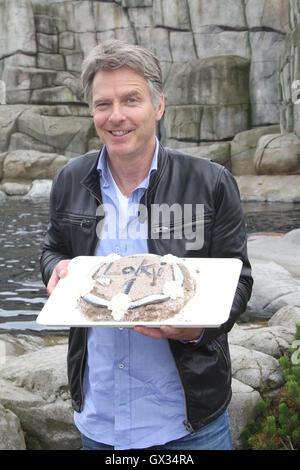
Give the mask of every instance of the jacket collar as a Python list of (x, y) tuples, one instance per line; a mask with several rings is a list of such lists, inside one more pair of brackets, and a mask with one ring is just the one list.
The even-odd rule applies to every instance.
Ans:
[[(91, 163), (88, 171), (86, 175), (81, 179), (80, 184), (87, 189), (101, 204), (102, 200), (99, 178), (99, 173), (97, 169), (100, 153), (100, 151), (88, 155)], [(152, 174), (150, 180), (148, 191), (151, 193), (155, 190), (160, 179), (167, 164), (168, 155), (166, 151), (163, 146), (159, 144), (158, 156), (158, 160), (157, 171)]]

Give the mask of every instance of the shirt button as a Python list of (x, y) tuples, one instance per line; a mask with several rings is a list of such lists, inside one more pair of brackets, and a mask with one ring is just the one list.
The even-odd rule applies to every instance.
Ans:
[(121, 327), (118, 328), (120, 329), (118, 330), (123, 331), (123, 328)]
[(116, 254), (119, 254), (120, 252), (120, 247), (118, 246), (116, 246), (115, 249)]
[(123, 363), (120, 363), (119, 366), (120, 369), (123, 369), (125, 367)]

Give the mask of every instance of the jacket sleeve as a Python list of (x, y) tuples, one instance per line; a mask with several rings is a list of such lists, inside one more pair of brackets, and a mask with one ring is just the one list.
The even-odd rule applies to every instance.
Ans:
[(229, 318), (225, 323), (216, 328), (206, 328), (198, 347), (205, 344), (223, 333), (229, 332), (238, 318), (245, 310), (252, 291), (253, 280), (251, 274), (251, 267), (247, 253), (247, 237), (244, 217), (240, 201), (240, 196), (237, 184), (231, 173), (225, 168), (223, 168), (220, 175), (219, 181), (216, 187), (215, 200), (216, 214), (212, 233), (210, 257), (217, 258), (237, 258), (241, 260), (243, 264)]
[(59, 186), (58, 181), (60, 174), (60, 170), (56, 175), (53, 181), (50, 197), (50, 219), (43, 245), (42, 252), (40, 259), (40, 267), (43, 281), (46, 287), (55, 267), (59, 261), (72, 258), (70, 251), (65, 244), (60, 224), (57, 218), (56, 209), (57, 206), (56, 201), (59, 195), (58, 194)]

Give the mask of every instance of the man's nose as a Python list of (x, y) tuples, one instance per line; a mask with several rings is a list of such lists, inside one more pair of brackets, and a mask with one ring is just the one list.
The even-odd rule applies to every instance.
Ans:
[(123, 121), (125, 118), (124, 114), (123, 114), (121, 105), (118, 103), (114, 103), (116, 104), (113, 104), (111, 112), (109, 119), (112, 123)]

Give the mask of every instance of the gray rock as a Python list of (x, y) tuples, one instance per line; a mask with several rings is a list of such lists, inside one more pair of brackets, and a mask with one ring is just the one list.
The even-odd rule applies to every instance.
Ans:
[(296, 332), (296, 326), (297, 322), (300, 326), (300, 306), (293, 306), (289, 305), (284, 307), (283, 307), (276, 312), (268, 322), (268, 325), (272, 327), (280, 326), (284, 326), (291, 329), (294, 332)]
[(233, 377), (232, 382), (232, 398), (228, 409), (233, 445), (233, 449), (241, 449), (242, 447), (241, 434), (249, 421), (254, 417), (255, 409), (261, 397), (260, 393), (252, 388), (252, 387), (241, 382)]
[[(74, 30), (86, 32), (87, 30), (86, 24), (93, 25), (94, 20), (96, 27), (89, 29), (95, 31), (103, 31), (120, 29), (124, 29), (131, 30), (131, 27), (128, 16), (123, 8), (118, 5), (114, 3), (99, 2), (95, 2), (92, 14), (92, 18), (88, 21), (83, 15), (82, 17), (82, 12), (78, 10), (77, 19), (83, 27), (80, 29), (77, 28)], [(102, 20), (105, 18), (105, 21)], [(85, 8), (89, 8), (88, 6)]]
[[(298, 279), (297, 282), (300, 282), (300, 252), (299, 248), (300, 242), (300, 229), (295, 229), (282, 236), (260, 236), (254, 239), (248, 241), (248, 251), (250, 259), (253, 260), (267, 261), (270, 263), (276, 263), (281, 266)], [(282, 271), (281, 269), (282, 275), (287, 275)], [(277, 268), (274, 266), (275, 270), (274, 275)], [(279, 269), (277, 274), (280, 275)], [(269, 265), (270, 269), (273, 267)]]
[(61, 155), (46, 153), (42, 153), (35, 150), (16, 150), (12, 152), (8, 152), (5, 158), (3, 168), (3, 174), (6, 179), (11, 179), (15, 178), (28, 180), (53, 178), (57, 170), (67, 163), (68, 159)]
[[(8, 151), (9, 153), (16, 150), (34, 150), (38, 151), (42, 153), (55, 153), (54, 147), (50, 146), (27, 135), (20, 132), (15, 132), (11, 135), (10, 139)], [(4, 156), (7, 154), (2, 154)], [(0, 158), (1, 159), (1, 153)]]
[(62, 18), (57, 17), (45, 14), (45, 10), (44, 9), (44, 14), (35, 14), (35, 18), (36, 30), (37, 32), (46, 34), (51, 35), (55, 35), (59, 33), (61, 31), (65, 31), (66, 29), (66, 23), (64, 19)]
[(194, 40), (195, 40), (197, 56), (201, 58), (208, 58), (214, 56), (226, 56), (235, 55), (247, 59), (251, 59), (251, 52), (249, 44), (249, 39), (248, 32), (232, 31), (228, 31), (216, 28), (213, 28), (208, 31), (204, 31), (200, 33), (194, 33)]
[(173, 61), (182, 63), (185, 61), (196, 59), (196, 53), (195, 49), (193, 36), (191, 32), (175, 31), (170, 31), (170, 47)]
[(33, 54), (36, 52), (35, 32), (35, 27), (34, 16), (31, 1), (29, 0), (20, 0), (17, 2), (13, 2), (5, 0), (1, 0), (0, 31), (1, 31), (0, 54), (0, 58), (13, 54), (17, 51), (21, 51), (26, 53)]
[(265, 60), (259, 60), (251, 63), (250, 76), (250, 80), (251, 114), (252, 126), (262, 126), (279, 123), (280, 113), (278, 85), (278, 66), (277, 62)]
[(59, 34), (59, 49), (69, 49), (73, 50), (75, 46), (75, 37), (73, 32), (66, 31)]
[[(23, 105), (9, 106), (5, 105), (1, 105), (0, 108), (0, 152), (4, 152), (8, 149), (10, 138), (12, 134), (16, 129), (16, 123), (18, 118), (27, 107)], [(2, 178), (1, 171), (1, 156), (0, 159), (0, 179)]]
[(19, 182), (5, 181), (0, 184), (0, 190), (5, 192), (7, 195), (12, 196), (22, 196), (26, 194), (27, 194), (31, 187), (31, 183), (25, 182)]
[(40, 68), (59, 70), (64, 70), (65, 68), (64, 60), (62, 55), (58, 54), (54, 54), (44, 53), (41, 52), (37, 54), (37, 66)]
[(272, 0), (271, 2), (268, 0), (247, 0), (245, 7), (245, 11), (247, 20), (247, 24), (249, 28), (268, 28), (276, 30), (284, 33), (288, 32), (289, 28), (289, 18), (288, 14), (289, 10), (289, 0)]
[(230, 0), (220, 3), (219, 0), (188, 0), (190, 11), (190, 15), (192, 26), (192, 30), (195, 32), (201, 32), (201, 28), (208, 26), (215, 26), (224, 25), (228, 29), (239, 29), (246, 28), (245, 16), (244, 11), (244, 6), (242, 2), (238, 2), (234, 0)]
[(22, 428), (27, 434), (28, 449), (79, 449), (81, 445), (80, 436), (73, 422), (73, 414), (68, 390), (66, 365), (67, 344), (49, 347), (12, 359), (0, 369), (0, 402), (19, 417)]
[(254, 165), (256, 174), (300, 174), (300, 138), (291, 132), (290, 134), (282, 134), (265, 135), (260, 138), (257, 147), (254, 158)]
[(161, 127), (163, 142), (172, 139), (198, 143), (202, 140), (207, 141), (222, 140), (231, 138), (238, 132), (248, 128), (249, 105), (248, 82), (249, 65), (247, 60), (237, 57), (215, 57), (203, 60), (195, 60), (182, 65), (173, 65), (165, 85), (166, 101), (166, 111)]
[(228, 338), (230, 344), (242, 346), (248, 349), (258, 351), (269, 355), (278, 359), (282, 355), (289, 352), (289, 345), (293, 342), (294, 336), (292, 329), (287, 326), (272, 326), (268, 323), (271, 326), (264, 327), (253, 324), (251, 325), (238, 325), (236, 324), (230, 332)]
[(54, 54), (58, 52), (58, 39), (57, 35), (52, 35), (40, 33), (37, 33), (37, 46), (38, 52), (54, 53)]
[(255, 174), (254, 163), (254, 157), (258, 141), (263, 135), (270, 134), (275, 134), (280, 132), (280, 128), (278, 124), (274, 126), (268, 126), (260, 127), (249, 130), (236, 134), (234, 138), (231, 143), (231, 159), (232, 171), (234, 175), (248, 175)]
[(262, 394), (271, 390), (280, 388), (284, 382), (283, 374), (278, 361), (274, 358), (268, 355), (258, 351), (248, 349), (242, 346), (230, 344), (230, 351), (232, 366), (232, 374), (234, 378), (245, 384), (250, 386)]
[(16, 415), (9, 410), (5, 409), (0, 403), (0, 450), (26, 450), (24, 435), (23, 431), (21, 430), (20, 421)]
[[(67, 157), (72, 156), (76, 153), (78, 155), (86, 152), (88, 140), (95, 134), (92, 118), (90, 117), (80, 116), (80, 110), (68, 107), (47, 107), (41, 106), (30, 109), (22, 114), (18, 120), (18, 131), (28, 135), (38, 141), (50, 146), (54, 146), (57, 153)], [(84, 106), (83, 111), (88, 112)], [(74, 149), (74, 142), (76, 146)]]
[(6, 201), (7, 197), (5, 193), (6, 192), (4, 192), (0, 190), (0, 204), (1, 204)]
[(154, 26), (160, 26), (174, 29), (179, 30), (181, 29), (186, 30), (190, 28), (189, 12), (187, 2), (186, 0), (153, 0), (153, 20)]
[(250, 256), (253, 272), (254, 283), (251, 298), (249, 302), (245, 313), (241, 316), (241, 320), (247, 321), (270, 318), (277, 310), (286, 305), (300, 305), (300, 281), (293, 278), (289, 272), (281, 266), (271, 261), (268, 262), (255, 260)]
[(221, 142), (210, 145), (204, 145), (192, 147), (186, 147), (179, 149), (184, 153), (186, 153), (191, 155), (204, 157), (225, 166), (231, 170), (230, 151), (230, 142)]
[(52, 185), (52, 180), (46, 179), (37, 179), (35, 180), (34, 180), (31, 188), (24, 198), (25, 199), (49, 199)]
[(190, 62), (182, 65), (177, 64), (173, 66), (165, 86), (165, 92), (167, 99), (167, 106), (207, 105), (212, 106), (226, 106), (240, 105), (249, 103), (249, 90), (248, 86), (249, 76), (249, 61), (237, 56), (223, 56), (219, 57), (211, 57), (207, 59), (188, 61)]
[(42, 336), (22, 334), (15, 335), (8, 333), (0, 333), (0, 364), (3, 365), (5, 364), (13, 358), (20, 356), (27, 353), (37, 351), (44, 347), (52, 346), (60, 344), (66, 344), (68, 340), (67, 335), (48, 335)]
[(250, 175), (248, 176), (245, 175), (241, 176), (236, 176), (235, 178), (238, 184), (241, 195), (241, 199), (244, 201), (292, 202), (300, 202), (300, 175), (265, 175), (258, 176)]

